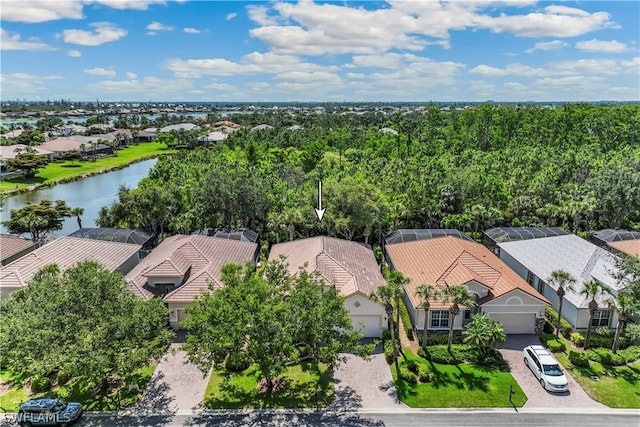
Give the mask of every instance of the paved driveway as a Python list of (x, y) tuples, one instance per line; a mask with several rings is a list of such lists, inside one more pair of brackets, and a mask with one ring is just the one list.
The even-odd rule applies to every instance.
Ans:
[(374, 409), (408, 408), (408, 406), (398, 400), (393, 382), (389, 365), (386, 363), (382, 349), (382, 344), (379, 344), (371, 358), (367, 361), (348, 353), (346, 362), (341, 364), (334, 375), (336, 399), (328, 409), (341, 410)]
[(524, 364), (522, 351), (527, 345), (540, 344), (539, 337), (531, 335), (509, 335), (506, 342), (501, 346), (500, 351), (505, 359), (510, 364), (512, 374), (529, 399), (523, 407), (527, 408), (606, 408), (606, 406), (591, 399), (574, 380), (569, 373), (565, 371), (569, 385), (569, 391), (562, 393), (551, 393), (543, 389), (529, 368)]
[(204, 408), (202, 402), (204, 394), (210, 375), (205, 376), (195, 365), (188, 362), (186, 351), (181, 351), (179, 343), (172, 343), (167, 353), (159, 363), (151, 379), (140, 400), (130, 410), (134, 412), (140, 411), (157, 413), (196, 412), (196, 410)]

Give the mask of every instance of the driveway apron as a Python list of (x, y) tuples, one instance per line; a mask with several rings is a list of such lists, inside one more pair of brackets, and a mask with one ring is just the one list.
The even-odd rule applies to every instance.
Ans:
[(328, 409), (341, 410), (407, 408), (408, 406), (398, 400), (389, 365), (386, 363), (382, 349), (382, 344), (378, 344), (374, 353), (368, 361), (350, 354), (346, 354), (347, 360), (339, 366), (334, 375), (335, 387), (335, 400)]
[(569, 372), (565, 371), (568, 381), (569, 387), (569, 391), (562, 393), (552, 393), (543, 389), (531, 370), (524, 363), (523, 350), (527, 345), (540, 344), (539, 337), (532, 335), (509, 335), (506, 342), (501, 346), (500, 351), (504, 358), (509, 364), (511, 368), (511, 373), (522, 389), (528, 398), (523, 408), (606, 408), (606, 406), (590, 398), (582, 388), (578, 385)]

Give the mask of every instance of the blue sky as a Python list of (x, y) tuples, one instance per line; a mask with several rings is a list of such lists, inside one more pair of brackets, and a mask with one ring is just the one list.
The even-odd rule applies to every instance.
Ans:
[(0, 0), (2, 38), (0, 94), (2, 100), (41, 100), (54, 99), (124, 101), (284, 102), (289, 101), (418, 101), (640, 101), (640, 1), (572, 1), (490, 0), (461, 1), (403, 0), (352, 2), (286, 1)]

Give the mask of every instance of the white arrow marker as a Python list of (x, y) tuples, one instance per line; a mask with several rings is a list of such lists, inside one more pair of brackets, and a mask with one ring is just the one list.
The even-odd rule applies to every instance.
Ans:
[(325, 210), (322, 206), (322, 183), (320, 180), (318, 183), (318, 193), (319, 207), (315, 209), (316, 213), (317, 213), (318, 219), (320, 222), (322, 220)]

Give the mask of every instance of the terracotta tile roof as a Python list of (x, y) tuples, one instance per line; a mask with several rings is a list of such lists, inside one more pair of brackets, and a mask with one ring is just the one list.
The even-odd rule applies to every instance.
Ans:
[(109, 270), (114, 271), (118, 269), (141, 249), (140, 245), (126, 243), (102, 241), (64, 236), (56, 239), (9, 264), (0, 268), (0, 287), (19, 287), (26, 286), (36, 272), (46, 265), (57, 264), (63, 271), (82, 261), (94, 261), (99, 263)]
[(640, 258), (640, 239), (633, 239), (631, 240), (618, 241), (608, 242), (609, 246), (621, 252)]
[(275, 244), (269, 253), (269, 260), (277, 259), (281, 256), (285, 256), (291, 274), (296, 274), (302, 266), (306, 265), (305, 269), (309, 272), (318, 271), (326, 282), (334, 285), (343, 296), (349, 296), (357, 292), (368, 295), (384, 283), (380, 269), (370, 248), (357, 242), (322, 236)]
[(3, 261), (33, 247), (33, 242), (29, 239), (27, 239), (17, 236), (5, 234), (0, 234), (0, 261)]
[[(489, 292), (488, 296), (479, 301), (480, 305), (514, 290), (519, 289), (536, 298), (547, 303), (548, 301), (491, 252), (481, 244), (450, 236), (431, 239), (385, 245), (386, 252), (395, 269), (402, 273), (411, 280), (406, 286), (408, 295), (414, 305), (418, 305), (420, 301), (415, 296), (416, 288), (421, 284), (435, 284), (441, 287), (460, 285), (475, 281), (488, 288)], [(431, 305), (435, 308), (440, 308), (445, 306), (439, 301), (434, 300)]]
[(129, 284), (130, 290), (142, 298), (151, 299), (154, 295), (153, 288), (147, 284), (147, 278), (154, 275), (178, 277), (189, 271), (189, 275), (186, 281), (179, 287), (165, 296), (164, 300), (172, 302), (190, 302), (204, 290), (208, 289), (208, 284), (212, 282), (217, 286), (221, 286), (221, 267), (229, 263), (243, 264), (254, 260), (254, 256), (258, 247), (256, 243), (232, 240), (202, 235), (176, 235), (167, 238), (124, 277)]

